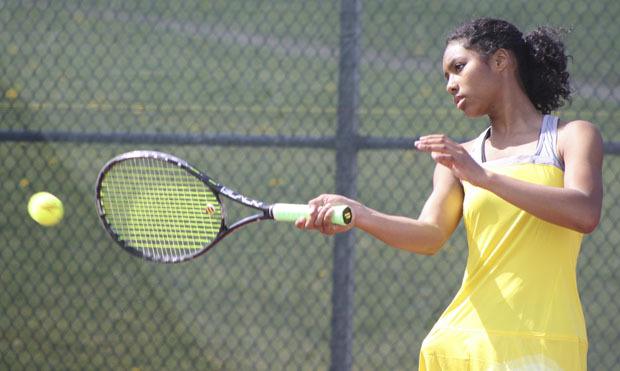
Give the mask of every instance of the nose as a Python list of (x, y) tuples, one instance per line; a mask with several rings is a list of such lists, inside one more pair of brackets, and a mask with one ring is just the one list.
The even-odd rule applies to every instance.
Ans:
[(454, 75), (449, 75), (448, 78), (446, 86), (446, 91), (450, 94), (455, 96), (458, 91), (458, 86), (455, 80)]

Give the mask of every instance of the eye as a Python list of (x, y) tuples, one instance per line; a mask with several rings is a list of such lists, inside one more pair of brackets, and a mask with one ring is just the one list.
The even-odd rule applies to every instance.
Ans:
[(461, 72), (464, 68), (466, 64), (466, 62), (452, 62), (445, 73), (444, 72), (444, 77), (447, 82), (449, 79), (449, 75), (452, 74), (457, 74)]

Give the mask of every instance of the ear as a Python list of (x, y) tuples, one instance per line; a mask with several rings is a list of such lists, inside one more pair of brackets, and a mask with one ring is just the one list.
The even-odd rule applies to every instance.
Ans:
[(501, 48), (494, 52), (490, 59), (491, 67), (497, 71), (501, 71), (505, 70), (512, 65), (512, 60), (510, 52), (507, 49)]

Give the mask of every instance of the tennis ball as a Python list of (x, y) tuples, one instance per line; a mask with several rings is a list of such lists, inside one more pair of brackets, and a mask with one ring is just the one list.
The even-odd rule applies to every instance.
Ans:
[(64, 209), (62, 201), (55, 196), (47, 192), (39, 192), (32, 195), (28, 203), (28, 212), (32, 218), (38, 223), (44, 226), (53, 226), (59, 223), (63, 217), (64, 213)]

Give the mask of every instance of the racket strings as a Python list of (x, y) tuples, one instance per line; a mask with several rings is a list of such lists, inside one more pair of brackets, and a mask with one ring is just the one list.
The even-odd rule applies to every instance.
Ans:
[(102, 184), (102, 198), (106, 216), (110, 224), (123, 242), (129, 246), (139, 250), (145, 255), (157, 260), (171, 260), (180, 259), (202, 250), (217, 237), (221, 226), (221, 207), (214, 193), (197, 178), (179, 166), (168, 162), (152, 158), (135, 158), (119, 162), (110, 169)]

